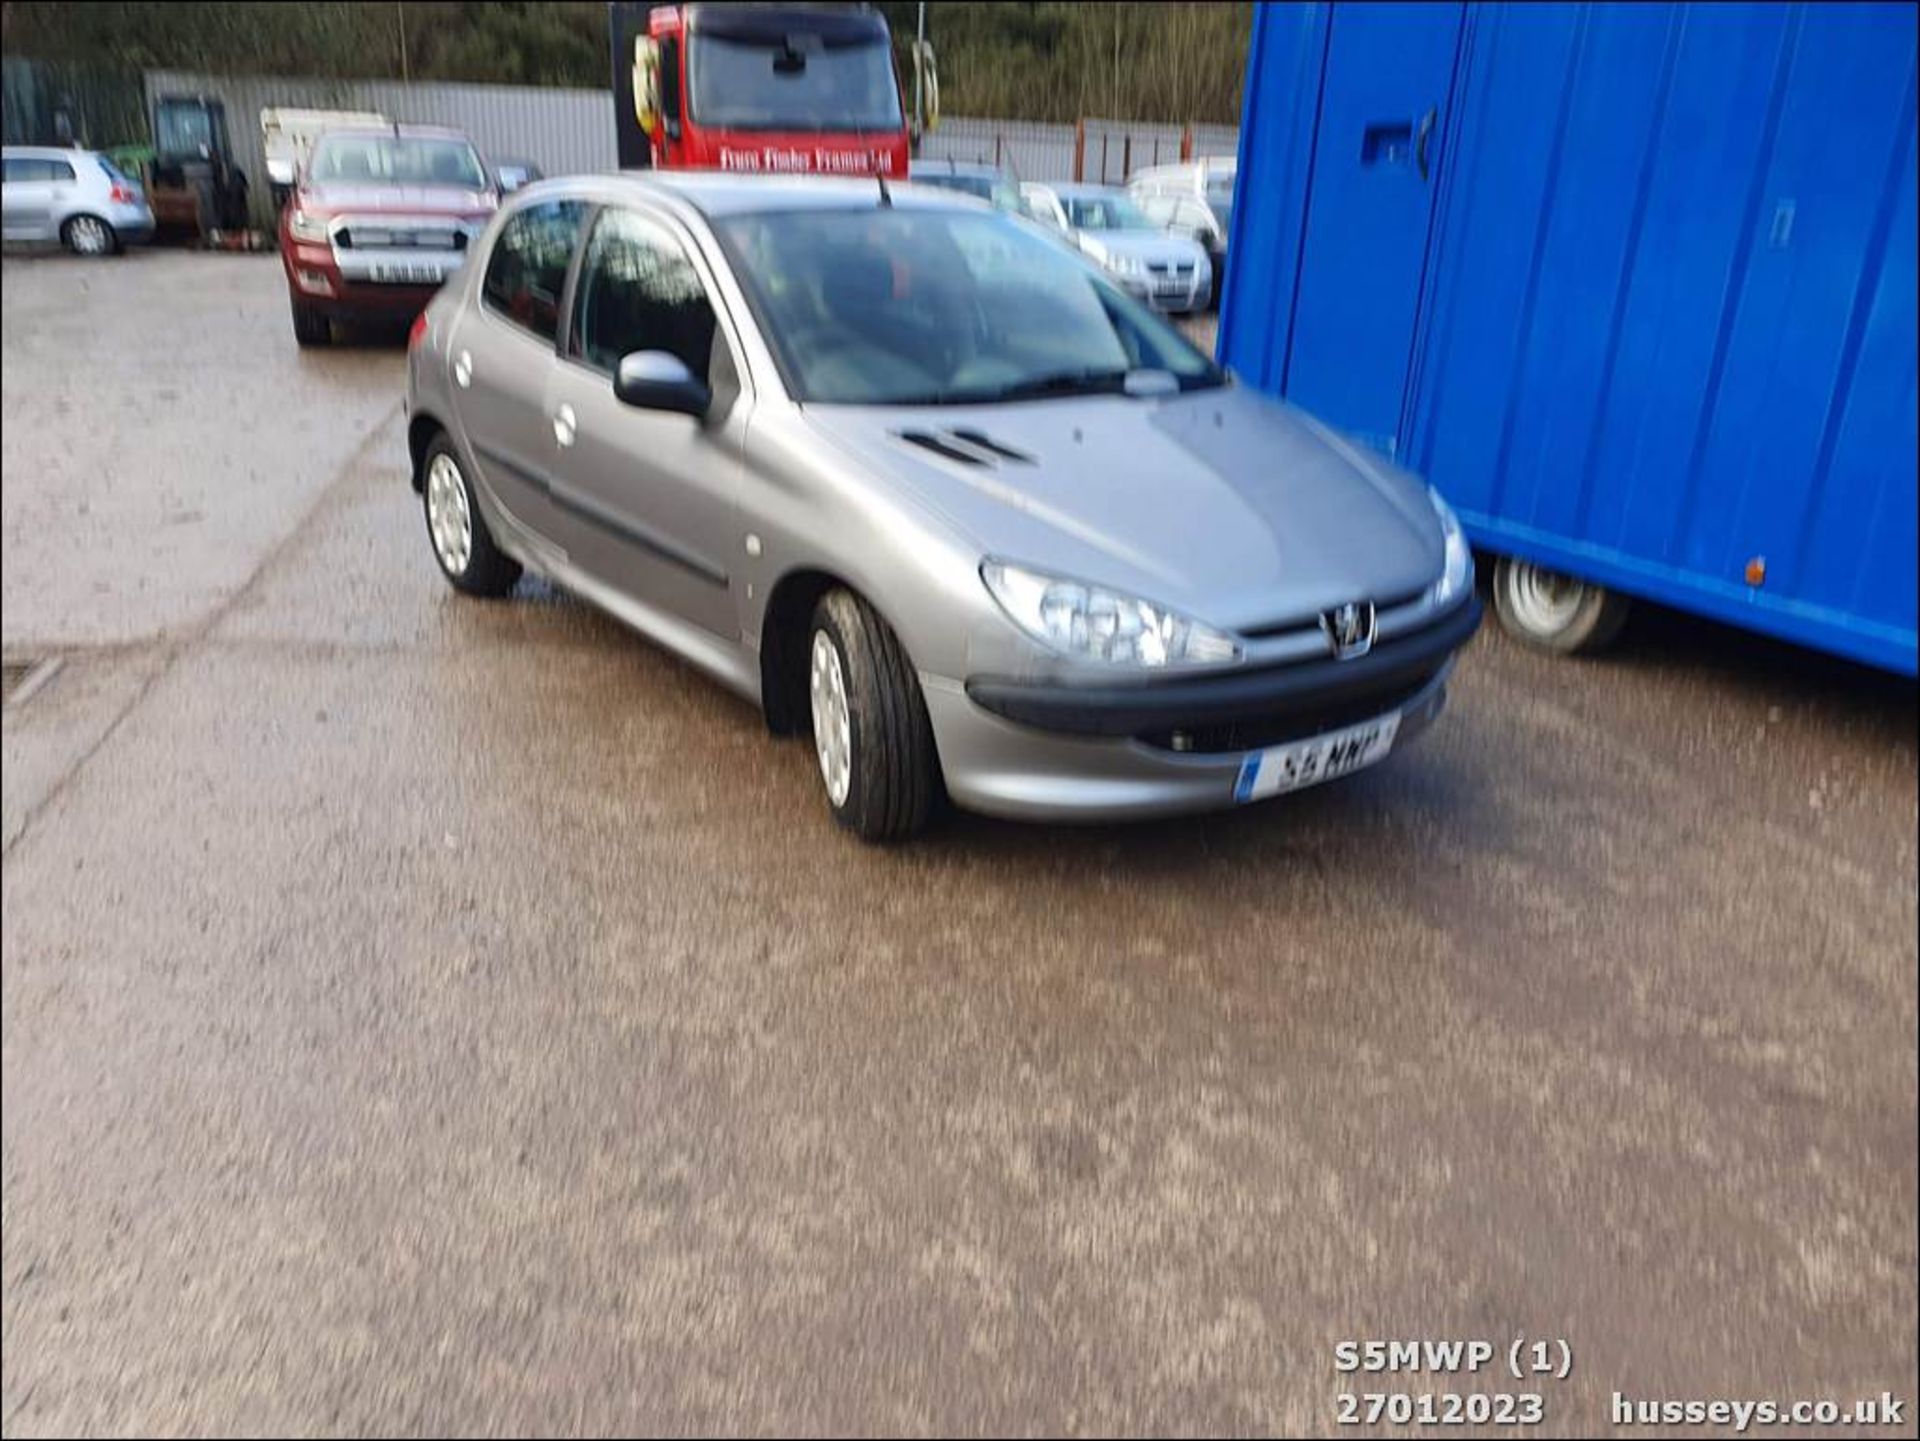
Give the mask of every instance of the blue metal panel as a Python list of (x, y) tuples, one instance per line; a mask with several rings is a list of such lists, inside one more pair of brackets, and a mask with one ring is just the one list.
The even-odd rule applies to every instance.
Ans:
[(1279, 392), (1290, 336), (1330, 10), (1324, 3), (1287, 3), (1256, 6), (1242, 110), (1238, 181), (1229, 243), (1234, 262), (1229, 268), (1220, 311), (1218, 346), (1219, 357), (1250, 384)]
[[(1284, 360), (1245, 364), (1257, 315), (1241, 307), (1264, 283), (1239, 264), (1223, 321), (1227, 357), (1252, 381), (1290, 393), (1399, 393), (1401, 455), (1457, 502), (1477, 542), (1639, 594), (1911, 673), (1915, 670), (1916, 533), (1915, 10), (1902, 4), (1595, 5), (1470, 5), (1452, 95), (1410, 364), (1396, 364), (1377, 347), (1317, 348), (1316, 373), (1347, 363), (1366, 373), (1303, 385)], [(1307, 138), (1249, 125), (1242, 131), (1241, 194), (1298, 184), (1299, 155), (1280, 162), (1274, 143), (1314, 154)], [(1319, 304), (1316, 287), (1338, 286), (1355, 324), (1404, 325), (1387, 297), (1370, 317), (1367, 291), (1309, 247), (1290, 321)], [(1305, 232), (1346, 210), (1365, 174), (1323, 145), (1299, 203)], [(1334, 96), (1349, 65), (1390, 77), (1402, 61), (1341, 45), (1344, 6), (1334, 6), (1324, 85)], [(1250, 107), (1264, 104), (1258, 55), (1249, 74)], [(1275, 345), (1298, 349), (1303, 331), (1275, 328)]]
[(1443, 142), (1439, 124), (1451, 90), (1464, 6), (1414, 3), (1345, 3), (1334, 6), (1313, 163), (1313, 186), (1289, 351), (1281, 387), (1306, 408), (1390, 454), (1397, 452), (1404, 391), (1433, 207), (1432, 171)]

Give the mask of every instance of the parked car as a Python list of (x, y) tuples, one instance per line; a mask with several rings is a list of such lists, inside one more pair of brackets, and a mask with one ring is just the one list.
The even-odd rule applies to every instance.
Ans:
[(511, 193), (544, 178), (543, 170), (532, 161), (515, 158), (499, 158), (492, 162), (493, 171), (498, 187), (502, 194)]
[(7, 242), (59, 242), (77, 255), (92, 257), (116, 253), (125, 245), (150, 239), (155, 221), (141, 185), (120, 171), (106, 156), (89, 150), (7, 146), (0, 153), (0, 226)]
[(1224, 287), (1237, 163), (1234, 157), (1205, 157), (1182, 163), (1143, 169), (1130, 177), (1127, 190), (1144, 214), (1162, 228), (1196, 241), (1206, 252), (1213, 272), (1213, 295), (1216, 305)]
[(315, 142), (280, 219), (279, 245), (288, 284), (295, 337), (303, 347), (327, 343), (333, 320), (415, 316), (465, 258), (467, 248), (499, 203), (499, 186), (470, 141), (457, 130), (397, 125), (383, 128), (328, 129)]
[(987, 202), (996, 208), (1017, 213), (1025, 212), (1018, 181), (1004, 171), (990, 165), (942, 159), (912, 160), (909, 169), (909, 178), (913, 183), (929, 185), (962, 193)]
[(1149, 219), (1118, 187), (1029, 183), (1021, 187), (1031, 217), (1067, 236), (1083, 253), (1096, 260), (1125, 291), (1161, 310), (1183, 313), (1204, 309), (1212, 296), (1212, 271), (1204, 250), (1195, 241), (1167, 233)]
[(378, 112), (268, 107), (260, 112), (264, 159), (276, 214), (292, 194), (300, 169), (320, 135), (331, 128), (387, 128), (393, 121)]
[(942, 792), (964, 808), (1024, 818), (1111, 818), (1230, 806), (1351, 773), (1402, 747), (1440, 712), (1454, 655), (1480, 621), (1470, 554), (1448, 507), (1418, 480), (1291, 408), (1239, 386), (1158, 316), (1022, 220), (917, 186), (883, 192), (870, 181), (680, 173), (566, 178), (531, 187), (508, 200), (465, 268), (416, 321), (409, 352), (409, 467), (436, 563), (458, 591), (502, 597), (527, 566), (600, 606), (759, 704), (775, 733), (811, 734), (831, 813), (863, 838), (898, 838), (921, 828)]

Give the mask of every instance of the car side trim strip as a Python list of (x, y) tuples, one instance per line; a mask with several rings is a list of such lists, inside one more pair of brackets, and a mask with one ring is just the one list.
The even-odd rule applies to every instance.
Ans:
[(557, 505), (626, 542), (687, 571), (707, 583), (725, 590), (731, 581), (727, 571), (636, 524), (587, 495), (553, 480), (550, 476), (488, 446), (475, 443), (475, 452), (484, 460), (516, 474), (523, 482), (540, 490)]

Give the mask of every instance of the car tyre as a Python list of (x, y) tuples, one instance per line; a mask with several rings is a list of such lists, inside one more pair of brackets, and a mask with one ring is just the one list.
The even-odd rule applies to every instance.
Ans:
[(430, 444), (422, 461), (422, 499), (430, 546), (443, 574), (456, 589), (471, 596), (501, 598), (510, 592), (522, 574), (522, 566), (498, 549), (477, 503), (472, 485), (449, 437), (443, 432)]
[(1632, 605), (1628, 598), (1606, 589), (1509, 556), (1499, 558), (1493, 575), (1493, 596), (1496, 613), (1505, 631), (1532, 647), (1561, 655), (1589, 653), (1605, 648), (1618, 636)]
[(66, 220), (61, 227), (61, 241), (71, 253), (84, 258), (99, 258), (119, 252), (121, 245), (117, 232), (107, 221), (89, 214), (77, 214)]
[(327, 345), (331, 342), (331, 323), (325, 312), (314, 306), (295, 300), (291, 305), (292, 323), (297, 342), (303, 349)]
[(916, 674), (895, 633), (864, 600), (838, 587), (824, 594), (813, 612), (807, 651), (811, 729), (829, 804), (837, 822), (870, 843), (903, 840), (925, 829), (938, 793), (937, 759), (930, 724)]

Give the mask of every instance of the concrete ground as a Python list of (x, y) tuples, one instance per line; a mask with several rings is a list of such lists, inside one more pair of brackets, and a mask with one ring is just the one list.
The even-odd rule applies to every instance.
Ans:
[(1552, 663), (1487, 632), (1463, 660), (1449, 714), (1418, 746), (1348, 784), (1184, 824), (1061, 831), (958, 818), (906, 849), (864, 849), (829, 824), (806, 747), (770, 741), (751, 710), (588, 608), (533, 585), (504, 605), (458, 599), (437, 577), (404, 472), (398, 346), (296, 352), (273, 259), (146, 253), (109, 263), (4, 262), (4, 640), (9, 659), (59, 651), (65, 668), (4, 720), (0, 1424), (6, 1432), (1333, 1432), (1341, 1392), (1520, 1391), (1504, 1374), (1342, 1376), (1340, 1340), (1566, 1340), (1572, 1375), (1541, 1382), (1547, 1434), (1610, 1432), (1611, 1399), (1905, 1397), (1911, 1427), (1916, 1391), (1916, 718), (1913, 686), (1675, 617), (1644, 614), (1609, 659)]

